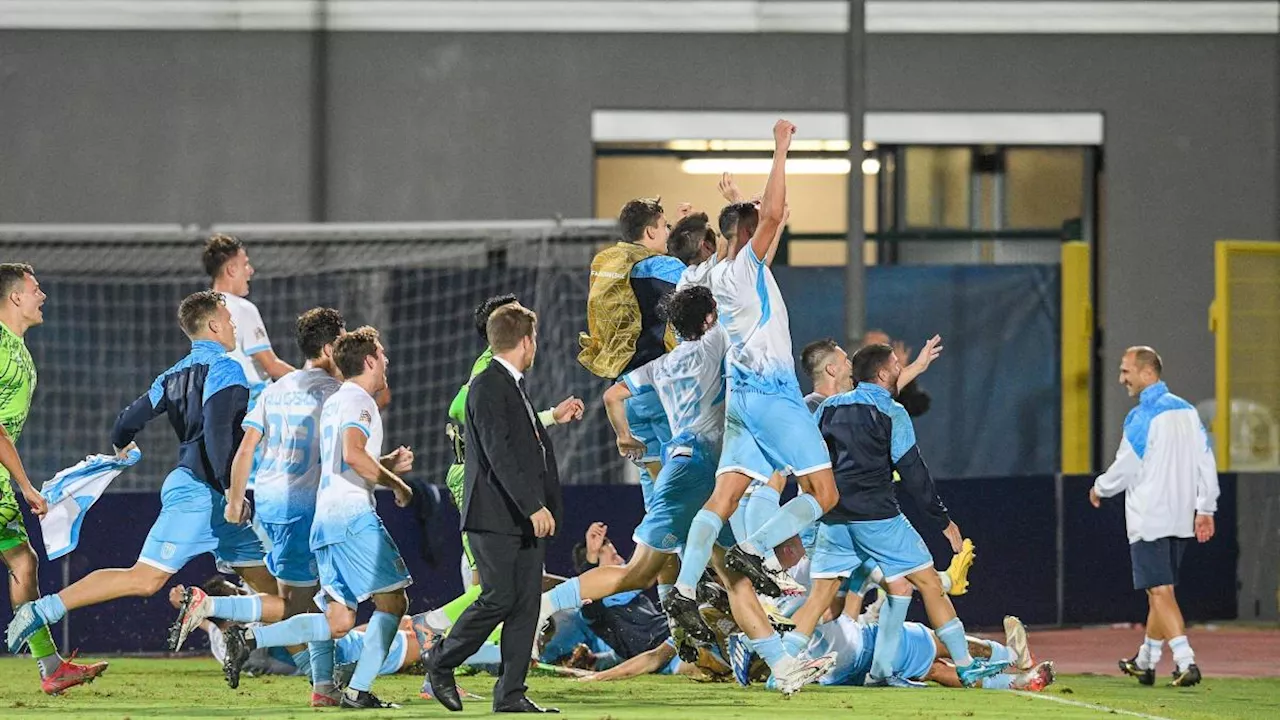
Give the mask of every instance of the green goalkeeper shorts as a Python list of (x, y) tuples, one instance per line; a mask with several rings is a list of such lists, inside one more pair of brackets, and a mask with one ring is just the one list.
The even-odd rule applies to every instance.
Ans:
[(28, 537), (18, 500), (6, 472), (0, 475), (0, 552), (5, 552), (30, 542)]
[[(464, 503), (465, 473), (465, 467), (461, 464), (452, 464), (447, 471), (446, 483), (456, 507), (461, 512)], [(470, 548), (467, 533), (463, 532), (461, 536), (463, 550), (469, 567), (474, 571), (477, 567)]]

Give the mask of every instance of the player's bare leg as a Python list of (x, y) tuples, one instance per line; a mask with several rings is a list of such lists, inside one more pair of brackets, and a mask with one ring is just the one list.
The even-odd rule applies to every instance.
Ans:
[(832, 470), (828, 467), (799, 476), (797, 480), (804, 494), (798, 496), (780, 508), (778, 513), (749, 539), (741, 540), (726, 558), (730, 567), (747, 575), (761, 592), (774, 596), (803, 593), (804, 589), (793, 581), (783, 570), (776, 557), (766, 557), (765, 549), (775, 548), (810, 525), (835, 506), (839, 499)]

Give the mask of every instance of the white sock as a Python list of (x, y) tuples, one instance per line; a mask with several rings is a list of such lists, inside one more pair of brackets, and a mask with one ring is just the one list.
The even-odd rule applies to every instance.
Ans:
[(950, 577), (947, 573), (940, 571), (936, 571), (941, 583), (944, 593), (950, 591), (953, 585)]
[(1157, 667), (1162, 656), (1164, 641), (1146, 637), (1139, 651), (1137, 664), (1140, 669), (1153, 669)]
[(1185, 635), (1180, 635), (1169, 640), (1169, 646), (1172, 651), (1175, 663), (1179, 672), (1185, 672), (1189, 666), (1195, 662), (1194, 653)]

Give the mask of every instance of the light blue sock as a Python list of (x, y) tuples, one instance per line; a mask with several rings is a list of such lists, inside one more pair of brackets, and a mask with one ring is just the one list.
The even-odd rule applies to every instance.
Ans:
[(749, 537), (751, 533), (747, 532), (746, 513), (746, 509), (750, 501), (750, 496), (744, 495), (740, 500), (737, 508), (731, 516), (728, 521), (736, 542), (740, 542)]
[(262, 618), (262, 598), (256, 594), (248, 596), (222, 596), (209, 598), (212, 608), (210, 615), (216, 618), (239, 622), (259, 622)]
[(940, 628), (936, 629), (935, 634), (948, 650), (952, 660), (957, 667), (964, 667), (970, 665), (973, 661), (968, 649), (968, 643), (962, 623), (958, 617), (946, 623)]
[(811, 639), (809, 635), (801, 633), (797, 631), (788, 631), (782, 637), (783, 645), (788, 654), (794, 657), (799, 656), (807, 650)]
[(894, 665), (900, 645), (905, 618), (911, 602), (911, 596), (888, 595), (880, 614), (870, 674), (874, 678), (887, 678), (894, 675)]
[(657, 587), (657, 591), (660, 602), (661, 603), (665, 602), (666, 598), (669, 594), (674, 586), (671, 584), (658, 583)]
[(325, 615), (317, 613), (308, 613), (294, 616), (284, 621), (252, 629), (251, 632), (258, 647), (279, 647), (312, 643), (331, 639), (329, 624)]
[(298, 674), (310, 677), (311, 673), (311, 664), (309, 650), (304, 649), (296, 653), (292, 653), (291, 656), (298, 671)]
[(580, 580), (577, 576), (560, 584), (548, 591), (544, 595), (548, 600), (552, 612), (558, 612), (562, 610), (579, 608), (583, 605), (580, 590)]
[(333, 640), (314, 641), (308, 644), (308, 652), (310, 659), (310, 676), (313, 687), (330, 686), (334, 684), (333, 676), (334, 670), (335, 644)]
[(780, 505), (780, 493), (767, 485), (763, 485), (756, 488), (748, 498), (745, 513), (746, 533), (747, 537), (753, 536), (778, 513)]
[(1002, 673), (982, 680), (981, 688), (991, 690), (1006, 690), (1010, 689), (1015, 676), (1010, 674), (1006, 674)]
[(392, 643), (398, 630), (400, 620), (398, 616), (376, 610), (370, 619), (364, 637), (364, 645), (349, 685), (353, 689), (359, 691), (369, 691), (373, 682), (386, 659)]
[(41, 597), (35, 601), (35, 608), (48, 626), (58, 622), (64, 618), (67, 612), (66, 608), (61, 599), (57, 594), (52, 594)]
[(775, 631), (770, 636), (753, 640), (754, 651), (773, 669), (778, 663), (789, 657), (782, 639)]
[(992, 640), (987, 640), (986, 643), (991, 649), (991, 661), (994, 663), (1006, 662), (1011, 664), (1017, 659), (1012, 651), (1004, 645)]
[(813, 496), (808, 494), (800, 494), (784, 505), (760, 528), (750, 536), (749, 543), (761, 552), (772, 549), (799, 533), (808, 526), (815, 522), (824, 514), (821, 506)]
[(480, 646), (478, 650), (464, 662), (464, 665), (474, 666), (481, 665), (500, 665), (502, 661), (501, 654), (501, 646), (497, 644), (486, 642)]
[(723, 526), (723, 520), (711, 510), (702, 509), (696, 515), (691, 524), (685, 548), (684, 561), (676, 585), (680, 592), (690, 598), (696, 597), (696, 587), (704, 572), (711, 557), (713, 545)]

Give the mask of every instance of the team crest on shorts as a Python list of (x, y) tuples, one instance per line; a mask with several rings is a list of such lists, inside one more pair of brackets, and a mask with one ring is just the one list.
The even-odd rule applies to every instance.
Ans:
[(165, 560), (171, 559), (176, 554), (176, 546), (170, 542), (164, 542), (161, 547), (161, 558)]

